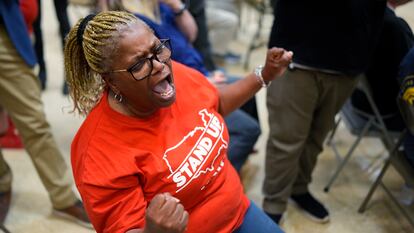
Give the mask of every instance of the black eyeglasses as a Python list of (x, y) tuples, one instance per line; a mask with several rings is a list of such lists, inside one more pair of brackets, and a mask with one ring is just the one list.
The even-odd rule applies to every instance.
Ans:
[(126, 69), (114, 70), (107, 73), (129, 72), (136, 81), (139, 81), (149, 77), (153, 70), (153, 59), (161, 63), (166, 63), (171, 57), (172, 52), (171, 51), (170, 39), (160, 39), (160, 43), (152, 49), (152, 57), (143, 58), (134, 63), (130, 68)]

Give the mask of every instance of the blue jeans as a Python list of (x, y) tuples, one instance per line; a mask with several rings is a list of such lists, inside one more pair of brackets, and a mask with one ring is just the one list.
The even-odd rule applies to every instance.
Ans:
[(247, 159), (248, 155), (252, 152), (254, 146), (261, 132), (259, 124), (255, 119), (246, 113), (240, 110), (236, 110), (224, 118), (229, 132), (230, 138), (229, 146), (228, 151), (228, 157), (231, 163), (235, 168), (238, 172)]
[(283, 232), (273, 220), (272, 220), (260, 209), (251, 201), (251, 203), (244, 218), (242, 225), (235, 231), (232, 233), (283, 233)]

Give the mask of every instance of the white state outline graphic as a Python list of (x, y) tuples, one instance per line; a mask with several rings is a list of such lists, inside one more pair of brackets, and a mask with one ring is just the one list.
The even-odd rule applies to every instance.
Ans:
[[(206, 108), (199, 111), (201, 118), (204, 123), (204, 127), (197, 126), (180, 140), (175, 146), (169, 148), (164, 152), (163, 159), (166, 163), (168, 167), (171, 174), (167, 177), (168, 179), (176, 173), (183, 165), (183, 164), (187, 162), (189, 158), (193, 153), (200, 141), (206, 133), (208, 127), (211, 123), (215, 116), (214, 113), (209, 113)], [(203, 131), (199, 137), (197, 141), (178, 167), (174, 172), (167, 158), (167, 154), (171, 151), (177, 148), (187, 140), (187, 138), (192, 137), (199, 130)], [(212, 148), (216, 147), (218, 142), (221, 140), (224, 143), (218, 149), (217, 153), (215, 157), (211, 163), (211, 166), (207, 166), (205, 170), (201, 170), (213, 151), (213, 149), (211, 149), (204, 159), (202, 164), (200, 164), (198, 169), (194, 172), (190, 179), (181, 187), (175, 192), (178, 193), (184, 188), (194, 179), (199, 177), (201, 174), (205, 174), (210, 171), (210, 172), (214, 170), (214, 164), (216, 160), (222, 149), (227, 148), (229, 143), (223, 139), (224, 123), (221, 122), (221, 128), (220, 133), (217, 138)], [(205, 117), (209, 116), (210, 120), (206, 121)]]

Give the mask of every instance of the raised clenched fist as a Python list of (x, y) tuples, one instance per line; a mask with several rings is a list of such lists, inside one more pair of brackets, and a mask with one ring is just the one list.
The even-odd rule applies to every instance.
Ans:
[(288, 51), (284, 50), (286, 49), (273, 47), (269, 49), (267, 53), (265, 65), (262, 71), (262, 75), (264, 80), (266, 83), (282, 75), (285, 71), (292, 60), (293, 54), (291, 51)]
[(162, 194), (157, 194), (152, 200), (146, 211), (146, 224), (144, 230), (145, 233), (180, 233), (185, 232), (188, 222), (188, 212), (184, 210), (183, 204), (180, 204), (179, 200), (167, 193)]

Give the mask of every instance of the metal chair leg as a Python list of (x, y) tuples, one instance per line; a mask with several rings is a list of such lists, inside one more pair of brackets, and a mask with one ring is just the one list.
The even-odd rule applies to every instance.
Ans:
[(366, 197), (358, 210), (359, 213), (363, 213), (366, 209), (366, 207), (372, 196), (374, 192), (380, 183), (384, 175), (388, 168), (391, 163), (391, 159), (387, 159), (379, 175), (371, 187)]
[(373, 118), (371, 118), (365, 125), (361, 132), (361, 133), (357, 138), (349, 150), (344, 158), (339, 165), (334, 174), (331, 178), (328, 183), (324, 189), (324, 192), (329, 192), (329, 190), (331, 186), (338, 176), (339, 174), (347, 163), (351, 156), (361, 140), (366, 134), (369, 128), (370, 128), (373, 121)]
[(335, 155), (335, 157), (338, 163), (340, 163), (342, 160), (342, 158), (339, 151), (338, 150), (334, 141), (334, 137), (336, 133), (336, 131), (339, 125), (342, 120), (342, 117), (339, 117), (335, 123), (335, 125), (330, 134), (328, 137), (326, 144), (331, 147)]
[(386, 161), (381, 171), (377, 178), (371, 187), (366, 197), (358, 210), (359, 213), (363, 213), (366, 209), (366, 207), (378, 185), (380, 185), (382, 179), (391, 163), (392, 158), (397, 152), (402, 142), (405, 135), (405, 133), (401, 133), (401, 134), (397, 142), (394, 146), (390, 153), (389, 157)]
[(381, 186), (392, 201), (402, 213), (409, 223), (414, 227), (414, 220), (406, 210), (401, 205), (398, 201), (386, 186), (381, 182), (380, 184)]
[(5, 233), (11, 233), (2, 223), (0, 226), (0, 230)]
[(327, 145), (331, 146), (332, 145), (333, 137), (335, 136), (336, 132), (337, 129), (342, 119), (340, 116), (337, 121), (336, 120), (335, 125), (330, 134), (328, 137), (327, 142), (326, 141)]

